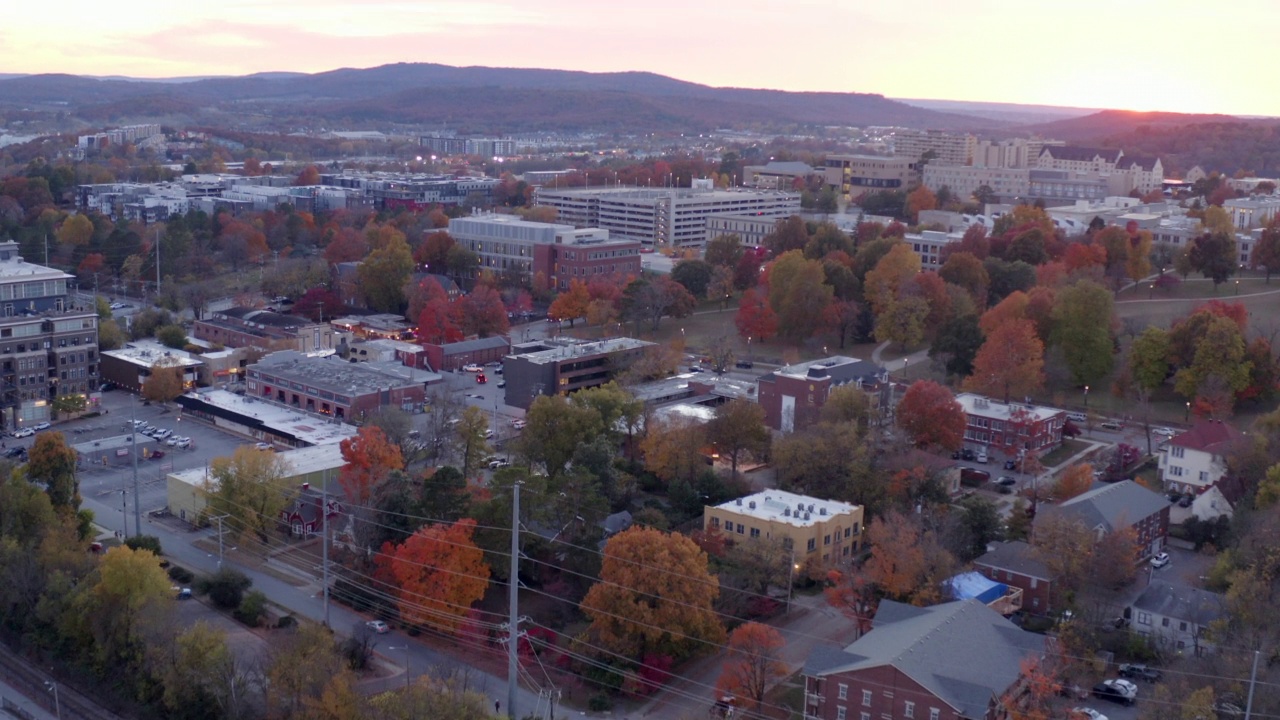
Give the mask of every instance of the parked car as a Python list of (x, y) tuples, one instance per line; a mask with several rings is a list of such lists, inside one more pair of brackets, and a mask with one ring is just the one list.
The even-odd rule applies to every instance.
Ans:
[(192, 590), (188, 588), (175, 587), (171, 588), (175, 591), (177, 600), (188, 600), (192, 598)]
[(20, 428), (12, 433), (13, 438), (24, 438), (29, 437), (35, 434), (35, 430), (31, 428)]
[(158, 429), (153, 435), (154, 438), (158, 440), (164, 440), (172, 435), (172, 430), (166, 429)]
[(1087, 415), (1082, 412), (1070, 412), (1065, 415), (1068, 419), (1074, 422), (1087, 422)]
[(1017, 461), (1013, 459), (1009, 459), (1005, 461), (1003, 466), (1005, 470), (1012, 470), (1016, 469), (1017, 465)]
[(976, 455), (975, 461), (982, 464), (988, 464), (988, 456), (985, 450), (979, 450)]
[(477, 373), (482, 372), (482, 367), (477, 364), (467, 364), (462, 367), (462, 370), (465, 372)]
[(1167, 552), (1160, 552), (1151, 558), (1150, 563), (1153, 568), (1162, 568), (1166, 566), (1170, 563), (1171, 559)]
[(505, 380), (496, 383), (496, 387), (501, 388), (505, 388), (506, 384)]
[(1016, 479), (1010, 476), (1001, 476), (997, 481), (998, 484), (1004, 486), (1011, 486), (1016, 485), (1017, 481)]
[(483, 373), (477, 373), (475, 379), (477, 384), (483, 384), (487, 383), (487, 376)]
[(1139, 679), (1149, 682), (1156, 682), (1161, 679), (1162, 673), (1157, 669), (1151, 668), (1144, 664), (1121, 664), (1119, 667), (1119, 675), (1124, 678)]
[(365, 623), (366, 628), (367, 628), (376, 634), (385, 634), (390, 632), (390, 627), (384, 621), (378, 620), (370, 620)]
[(1188, 494), (1180, 498), (1178, 502), (1178, 506), (1182, 508), (1190, 508), (1194, 501), (1194, 495)]
[(521, 419), (517, 419), (512, 421), (512, 427), (516, 429), (523, 429), (527, 424), (526, 420)]
[(39, 432), (40, 431), (47, 430), (51, 428), (51, 423), (44, 421), (32, 426), (32, 430)]
[(1092, 692), (1096, 698), (1125, 705), (1131, 705), (1135, 702), (1137, 694), (1137, 687), (1132, 682), (1122, 679), (1108, 679), (1094, 686)]
[(1175, 430), (1165, 427), (1157, 427), (1152, 429), (1152, 433), (1159, 436), (1168, 437), (1172, 437), (1178, 434)]
[(1071, 710), (1071, 716), (1072, 720), (1109, 720), (1106, 716), (1091, 708), (1087, 707), (1076, 707)]
[(1008, 495), (1013, 493), (1013, 488), (1009, 486), (1005, 485), (997, 485), (995, 489), (998, 494), (1004, 495)]
[(7, 459), (14, 459), (27, 455), (27, 450), (23, 447), (15, 447), (7, 449), (2, 456)]
[(488, 463), (489, 469), (494, 469), (494, 470), (510, 466), (511, 464), (508, 460), (502, 459), (494, 459)]
[(166, 452), (157, 450), (151, 453), (148, 457), (148, 459), (153, 460), (159, 460), (165, 458)]
[(1107, 430), (1116, 431), (1123, 430), (1124, 424), (1116, 421), (1109, 421), (1101, 423), (1100, 427)]
[(960, 451), (961, 459), (968, 461), (974, 461), (977, 456), (975, 452), (971, 449), (965, 448)]

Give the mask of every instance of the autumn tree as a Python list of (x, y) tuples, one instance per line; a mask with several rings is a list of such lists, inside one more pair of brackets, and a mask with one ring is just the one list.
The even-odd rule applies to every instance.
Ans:
[(463, 519), (451, 524), (432, 524), (420, 529), (398, 546), (385, 545), (377, 563), (393, 583), (401, 617), (411, 624), (453, 631), (466, 616), (471, 605), (482, 598), (487, 588), (490, 570), (484, 559), (483, 551), (475, 545), (472, 538), (477, 521), (470, 519)]
[(361, 290), (370, 308), (383, 312), (400, 312), (405, 302), (404, 289), (414, 265), (411, 251), (403, 237), (390, 239), (384, 246), (372, 251), (360, 264), (357, 272), (360, 282)]
[(787, 664), (782, 660), (781, 651), (785, 643), (779, 632), (770, 626), (749, 621), (733, 630), (728, 639), (728, 654), (721, 671), (716, 687), (718, 693), (742, 699), (749, 703), (748, 708), (757, 712), (761, 710), (766, 692), (773, 683), (787, 676), (789, 672)]
[(904, 394), (896, 409), (897, 424), (905, 430), (917, 447), (926, 448), (936, 447), (951, 451), (957, 450), (962, 446), (967, 419), (963, 409), (948, 388), (930, 380), (921, 380), (913, 383)]
[(664, 421), (653, 419), (646, 423), (646, 432), (641, 444), (645, 467), (660, 479), (669, 483), (679, 480), (692, 481), (697, 474), (707, 467), (703, 449), (706, 442), (706, 426), (688, 419), (671, 417)]
[(929, 350), (929, 357), (943, 361), (948, 377), (962, 377), (970, 375), (973, 371), (973, 363), (985, 339), (976, 316), (971, 314), (951, 318), (941, 326)]
[(1230, 277), (1235, 274), (1239, 265), (1239, 252), (1232, 232), (1220, 232), (1204, 233), (1193, 239), (1189, 247), (1187, 259), (1192, 268), (1213, 281), (1215, 289)]
[(708, 242), (704, 251), (704, 260), (713, 266), (729, 268), (731, 270), (738, 264), (744, 253), (740, 237), (736, 234), (726, 234), (717, 236)]
[(587, 442), (605, 430), (599, 410), (580, 402), (576, 402), (560, 395), (542, 395), (535, 398), (525, 415), (526, 424), (517, 445), (521, 455), (531, 466), (542, 469), (551, 478), (556, 478), (566, 470), (580, 443)]
[(759, 289), (754, 288), (746, 291), (741, 298), (735, 318), (735, 324), (741, 337), (754, 339), (764, 342), (771, 338), (776, 334), (778, 326), (778, 318), (768, 302), (767, 293)]
[(416, 303), (421, 306), (417, 314), (416, 336), (419, 342), (433, 344), (443, 344), (461, 341), (465, 335), (457, 320), (456, 306), (435, 278), (427, 277), (415, 289), (415, 298), (411, 299), (411, 306)]
[(706, 261), (695, 259), (689, 259), (678, 262), (671, 271), (671, 278), (686, 288), (693, 297), (697, 298), (706, 297), (708, 287), (712, 279), (713, 271), (713, 266)]
[(920, 272), (921, 266), (920, 256), (905, 243), (896, 243), (866, 276), (863, 284), (865, 297), (876, 317), (884, 314), (892, 304), (898, 300), (901, 290)]
[(1086, 279), (1057, 291), (1053, 312), (1053, 341), (1061, 350), (1075, 385), (1093, 385), (1111, 373), (1113, 366), (1113, 344), (1110, 327), (1113, 321), (1112, 294), (1102, 286)]
[(341, 441), (340, 448), (344, 463), (338, 475), (346, 500), (354, 505), (367, 506), (376, 489), (386, 478), (391, 471), (404, 469), (405, 463), (399, 446), (391, 441), (380, 427), (370, 424), (361, 428), (356, 435)]
[(1251, 367), (1246, 360), (1246, 347), (1244, 338), (1239, 326), (1228, 318), (1213, 315), (1208, 320), (1203, 332), (1197, 342), (1195, 352), (1190, 364), (1178, 370), (1174, 378), (1175, 390), (1186, 398), (1194, 399), (1202, 393), (1210, 379), (1216, 377), (1232, 393), (1238, 392), (1248, 385)]
[(925, 325), (930, 309), (924, 298), (912, 296), (898, 298), (890, 302), (883, 312), (876, 316), (874, 331), (877, 341), (896, 343), (899, 347), (908, 348), (917, 346), (923, 342), (926, 329)]
[(1082, 587), (1089, 569), (1096, 539), (1094, 532), (1072, 517), (1056, 514), (1037, 517), (1032, 537), (1033, 555), (1045, 565), (1052, 582), (1053, 596), (1050, 601), (1050, 607), (1062, 608), (1070, 604), (1076, 592)]
[(919, 223), (919, 212), (934, 209), (938, 206), (938, 199), (936, 195), (922, 184), (907, 195), (905, 209), (906, 213), (911, 219), (912, 223)]
[(725, 309), (736, 290), (732, 271), (728, 268), (721, 266), (713, 266), (711, 278), (706, 290), (706, 298), (720, 304), (721, 310)]
[(482, 338), (506, 333), (510, 328), (506, 308), (498, 291), (487, 285), (479, 284), (469, 293), (457, 301), (457, 313), (463, 334), (467, 336), (477, 336)]
[(306, 708), (313, 707), (322, 696), (331, 679), (343, 673), (345, 660), (336, 652), (335, 642), (331, 630), (317, 623), (304, 622), (271, 643), (265, 663), (265, 702), (272, 717), (308, 717), (301, 712)]
[(1089, 582), (1097, 587), (1114, 591), (1128, 586), (1136, 579), (1138, 570), (1137, 564), (1140, 546), (1136, 528), (1127, 523), (1119, 522), (1116, 530), (1106, 533), (1095, 546), (1087, 574)]
[(905, 515), (895, 510), (891, 510), (882, 517), (872, 520), (866, 527), (866, 541), (871, 550), (871, 554), (864, 567), (869, 579), (889, 598), (922, 606), (934, 604), (943, 600), (943, 581), (952, 575), (956, 567), (955, 558), (942, 545), (935, 530), (927, 529), (919, 515)]
[(1043, 365), (1043, 344), (1037, 335), (1033, 324), (1028, 320), (1017, 320), (1002, 325), (987, 337), (974, 359), (974, 371), (964, 382), (964, 389), (990, 396), (1002, 396), (1007, 404), (1011, 396), (1021, 397), (1039, 390), (1044, 384)]
[(767, 248), (771, 257), (778, 257), (790, 251), (801, 251), (810, 240), (804, 219), (797, 215), (793, 215), (785, 219), (778, 220), (773, 231), (762, 240), (762, 246)]
[(561, 322), (568, 320), (572, 328), (576, 319), (587, 315), (588, 307), (591, 300), (585, 283), (578, 280), (571, 280), (568, 289), (559, 293), (548, 309), (548, 317), (553, 320)]
[(51, 504), (55, 509), (64, 510), (72, 513), (80, 507), (81, 499), (76, 469), (77, 465), (77, 452), (66, 443), (65, 436), (60, 432), (43, 432), (38, 434), (29, 451), (29, 460), (26, 467), (26, 475), (31, 481), (44, 484)]
[(833, 289), (824, 283), (825, 275), (821, 261), (806, 259), (801, 251), (791, 251), (777, 258), (770, 266), (768, 272), (768, 291), (769, 305), (777, 316), (779, 334), (790, 340), (799, 340), (812, 336), (821, 325), (823, 309), (829, 304), (833, 295)]
[(461, 468), (465, 477), (471, 477), (473, 473), (479, 469), (482, 459), (492, 450), (485, 436), (490, 429), (489, 417), (480, 407), (468, 406), (461, 412), (453, 429), (451, 443), (455, 456), (461, 460)]
[(668, 316), (676, 318), (686, 317), (691, 314), (696, 306), (697, 300), (684, 286), (664, 275), (648, 277), (635, 280), (628, 284), (623, 293), (622, 300), (623, 316), (638, 324), (642, 321), (648, 321), (652, 329), (656, 331), (662, 317)]
[(719, 594), (718, 580), (708, 572), (706, 553), (686, 536), (640, 527), (634, 527), (612, 537), (605, 546), (599, 582), (591, 587), (581, 604), (581, 609), (591, 621), (587, 634), (602, 648), (630, 658), (641, 658), (650, 653), (666, 654), (676, 658), (687, 657), (704, 643), (718, 644), (724, 641), (724, 629), (712, 608)]
[(1073, 498), (1086, 492), (1091, 488), (1094, 481), (1092, 465), (1085, 463), (1073, 465), (1060, 473), (1053, 489), (1053, 496), (1060, 502)]
[(150, 402), (169, 403), (183, 393), (183, 369), (176, 358), (165, 356), (154, 363), (141, 389), (143, 397)]
[(172, 607), (171, 584), (156, 555), (147, 550), (133, 550), (125, 545), (109, 549), (92, 575), (81, 582), (71, 605), (71, 615), (67, 620), (86, 647), (92, 648), (94, 662), (97, 666), (112, 668), (114, 672), (140, 672), (149, 636), (161, 628)]
[(240, 446), (231, 457), (216, 458), (211, 462), (209, 478), (204, 482), (210, 514), (226, 515), (225, 525), (236, 537), (253, 538), (265, 544), (270, 541), (272, 529), (280, 525), (280, 513), (291, 504), (298, 491), (287, 479), (289, 474), (284, 462), (276, 453), (257, 449), (250, 446)]
[(1260, 268), (1264, 270), (1266, 282), (1268, 285), (1272, 273), (1280, 269), (1280, 215), (1276, 215), (1270, 220), (1258, 239), (1250, 256), (1250, 267), (1255, 270)]
[(955, 252), (950, 255), (938, 272), (942, 279), (963, 289), (968, 293), (977, 309), (986, 308), (988, 292), (990, 287), (990, 278), (981, 260), (970, 252)]
[(60, 225), (56, 233), (57, 241), (61, 244), (79, 247), (88, 245), (94, 233), (94, 223), (84, 214), (77, 214), (69, 217)]
[(706, 435), (708, 440), (722, 456), (727, 456), (731, 464), (731, 476), (736, 477), (740, 458), (745, 455), (760, 457), (767, 452), (771, 436), (765, 424), (765, 412), (758, 403), (736, 399), (717, 407), (715, 416), (706, 426)]

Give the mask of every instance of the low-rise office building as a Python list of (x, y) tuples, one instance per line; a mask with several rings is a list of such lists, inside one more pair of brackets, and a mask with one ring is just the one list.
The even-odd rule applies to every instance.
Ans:
[(331, 323), (320, 323), (305, 318), (252, 307), (234, 307), (212, 313), (194, 323), (194, 335), (198, 339), (235, 348), (252, 348), (263, 351), (290, 350), (305, 352), (332, 351), (337, 345), (337, 334)]
[(876, 405), (880, 404), (881, 391), (888, 387), (888, 372), (871, 361), (843, 356), (832, 357), (785, 366), (758, 379), (758, 401), (765, 412), (766, 424), (775, 430), (791, 432), (816, 422), (833, 388), (852, 383), (872, 395)]
[(713, 215), (706, 218), (706, 243), (722, 235), (736, 235), (744, 248), (758, 248), (764, 245), (764, 239), (776, 229), (778, 223), (786, 218), (771, 216), (740, 215)]
[(480, 271), (519, 276), (527, 282), (540, 277), (551, 287), (560, 290), (567, 289), (571, 281), (588, 282), (599, 277), (638, 275), (641, 269), (640, 256), (641, 243), (636, 240), (611, 238), (608, 230), (597, 228), (576, 228), (566, 224), (525, 221), (514, 215), (488, 214), (450, 220), (449, 232), (458, 242), (478, 256)]
[(422, 345), (428, 365), (438, 371), (455, 371), (468, 364), (483, 365), (492, 362), (499, 362), (510, 353), (512, 347), (509, 338), (502, 336), (493, 336), (485, 338), (478, 338), (443, 344), (426, 344)]
[(296, 410), (250, 396), (214, 389), (205, 389), (180, 396), (175, 401), (183, 410), (184, 416), (194, 418), (250, 440), (269, 443), (275, 446), (294, 448), (336, 444), (357, 434), (357, 428), (345, 423)]
[(203, 362), (199, 357), (185, 351), (167, 347), (154, 340), (144, 339), (130, 342), (124, 347), (116, 350), (102, 351), (101, 356), (101, 376), (103, 380), (134, 392), (140, 392), (147, 380), (157, 369), (174, 368), (180, 374), (183, 389), (193, 389), (198, 383)]
[(767, 490), (715, 506), (707, 506), (704, 510), (704, 531), (720, 531), (729, 542), (743, 542), (780, 540), (783, 547), (791, 552), (795, 564), (802, 564), (808, 561), (834, 563), (850, 560), (860, 550), (864, 516), (863, 506), (834, 501), (826, 501), (781, 490)]
[(1062, 431), (1066, 421), (1066, 413), (1060, 409), (1036, 406), (1025, 403), (1005, 403), (971, 393), (960, 393), (955, 398), (966, 414), (965, 445), (970, 448), (990, 452), (998, 450), (1010, 457), (1017, 457), (1025, 453), (1037, 455), (1057, 447), (1062, 443)]
[(654, 343), (625, 337), (586, 342), (569, 339), (545, 340), (512, 345), (510, 354), (504, 359), (505, 404), (527, 409), (539, 395), (566, 395), (576, 391), (606, 384), (623, 372)]
[(887, 190), (908, 190), (919, 183), (919, 174), (917, 168), (918, 159), (902, 156), (832, 155), (825, 158), (825, 183), (839, 194), (846, 203), (865, 193)]
[(336, 357), (313, 357), (290, 350), (269, 354), (247, 368), (247, 395), (337, 420), (362, 420), (382, 407), (396, 407), (412, 413), (420, 410), (425, 396), (425, 387), (433, 375), (396, 363), (348, 363)]

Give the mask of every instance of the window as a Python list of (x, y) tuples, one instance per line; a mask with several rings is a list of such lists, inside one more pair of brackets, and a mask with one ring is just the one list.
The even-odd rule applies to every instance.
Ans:
[(862, 690), (862, 706), (866, 707), (870, 707), (872, 702), (872, 697), (873, 693), (869, 690)]
[(910, 701), (905, 701), (904, 706), (904, 717), (908, 719), (914, 718), (914, 702)]
[(866, 712), (861, 712), (860, 715), (860, 720), (870, 720), (870, 714)]
[(714, 528), (719, 528), (720, 524), (720, 519), (717, 517), (711, 517), (711, 526)]
[(1168, 627), (1170, 626), (1170, 622), (1169, 618), (1165, 617), (1167, 618), (1162, 618), (1162, 622), (1161, 623), (1162, 627)]
[(846, 720), (846, 715), (847, 711), (845, 706), (837, 706), (837, 714), (836, 716), (837, 720)]
[(750, 530), (749, 536), (753, 538), (758, 538), (760, 535), (760, 529), (752, 527)]
[(838, 691), (837, 700), (847, 700), (848, 690), (848, 685), (844, 683), (840, 683), (838, 686)]
[(1030, 589), (1036, 589), (1038, 585), (1038, 579), (1036, 578), (1031, 578), (1030, 583)]
[(851, 537), (852, 528), (845, 528), (844, 533), (844, 537), (847, 539)]
[(1185, 450), (1183, 447), (1175, 446), (1171, 448), (1171, 456), (1175, 458), (1182, 459), (1185, 455)]
[(1183, 475), (1183, 468), (1180, 466), (1169, 466), (1169, 475), (1172, 476), (1179, 477)]
[(737, 534), (744, 534), (745, 530), (745, 526), (743, 524), (739, 523), (738, 523), (736, 527), (736, 530)]
[(1149, 613), (1143, 612), (1139, 612), (1137, 615), (1137, 622), (1142, 625), (1151, 625), (1151, 617)]
[(830, 545), (831, 543), (831, 536), (832, 535), (828, 534), (824, 536), (824, 545)]
[(1204, 471), (1199, 471), (1199, 481), (1203, 483), (1208, 483), (1208, 472)]
[(1187, 631), (1188, 627), (1186, 622), (1180, 622), (1179, 625), (1179, 630), (1184, 632)]
[(932, 707), (930, 709), (930, 716), (929, 720), (939, 720), (940, 716), (940, 709)]
[(814, 551), (816, 548), (816, 538), (811, 538), (808, 540), (807, 547), (808, 551)]

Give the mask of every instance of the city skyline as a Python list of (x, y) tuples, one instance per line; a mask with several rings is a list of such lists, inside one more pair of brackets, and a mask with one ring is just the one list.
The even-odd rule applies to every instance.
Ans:
[[(672, 0), (609, 6), (607, 14), (583, 0), (547, 0), (534, 6), (505, 0), (408, 2), (404, 0), (370, 0), (356, 4), (338, 0), (232, 0), (214, 5), (176, 6), (164, 0), (128, 0), (112, 7), (71, 0), (62, 16), (86, 20), (50, 26), (45, 12), (29, 5), (13, 11), (0, 31), (5, 57), (0, 72), (160, 78), (249, 74), (260, 72), (312, 72), (404, 62), (563, 69), (594, 72), (647, 71), (708, 85), (788, 90), (876, 93), (899, 98), (941, 99), (1123, 109), (1280, 116), (1280, 101), (1258, 92), (1275, 72), (1266, 58), (1267, 32), (1280, 18), (1280, 6), (1261, 0), (1240, 0), (1227, 11), (1186, 2), (1080, 0), (1067, 15), (1045, 2), (1022, 3), (1016, 11), (1003, 0), (973, 0), (959, 13), (939, 0), (920, 0), (909, 14), (896, 6), (824, 0), (677, 3)], [(1185, 54), (1169, 50), (1188, 30), (1220, 26), (1229, 14), (1249, 21), (1232, 25), (1230, 38), (1188, 41)], [(1229, 55), (1232, 64), (1250, 68), (1250, 72), (1230, 73), (1225, 63), (1194, 60)]]

